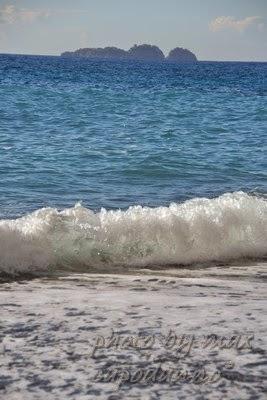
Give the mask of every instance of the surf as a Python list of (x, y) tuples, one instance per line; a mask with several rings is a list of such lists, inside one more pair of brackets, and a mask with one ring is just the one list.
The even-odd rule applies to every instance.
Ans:
[(195, 263), (236, 260), (241, 258), (264, 257), (267, 253), (267, 203), (265, 199), (242, 192), (225, 193), (217, 198), (196, 198), (180, 203), (172, 203), (167, 207), (150, 208), (137, 205), (124, 210), (110, 210), (102, 209), (98, 212), (88, 209), (77, 203), (74, 207), (62, 210), (54, 208), (42, 208), (20, 218), (0, 220), (0, 272), (10, 274), (65, 270), (74, 270), (81, 267), (88, 271), (92, 268), (103, 268), (108, 271), (117, 266), (142, 267), (153, 265), (189, 265)]

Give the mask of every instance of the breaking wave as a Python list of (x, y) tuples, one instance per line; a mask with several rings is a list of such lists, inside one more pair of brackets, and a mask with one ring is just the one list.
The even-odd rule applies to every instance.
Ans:
[(125, 211), (121, 210), (109, 211), (103, 209), (97, 213), (78, 204), (72, 208), (59, 211), (53, 208), (43, 208), (16, 220), (0, 220), (0, 273), (23, 273), (63, 269), (74, 269), (82, 266), (88, 270), (92, 267), (133, 266), (166, 265), (173, 264), (177, 265), (215, 261), (224, 261), (247, 257), (264, 257), (267, 253), (267, 203), (265, 199), (239, 192), (225, 194), (215, 199), (197, 198), (185, 202), (181, 204), (173, 203), (168, 207), (153, 208), (137, 206), (131, 207)]

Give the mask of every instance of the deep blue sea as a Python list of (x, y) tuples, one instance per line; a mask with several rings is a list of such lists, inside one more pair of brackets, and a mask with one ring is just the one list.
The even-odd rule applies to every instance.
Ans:
[[(66, 263), (58, 258), (66, 251), (65, 260), (73, 264), (75, 256), (81, 264), (103, 263), (184, 263), (228, 257), (261, 256), (266, 252), (266, 189), (267, 63), (202, 62), (185, 65), (133, 62), (97, 61), (56, 57), (0, 55), (0, 218), (0, 262), (6, 269), (17, 268), (20, 264), (34, 266)], [(42, 250), (43, 243), (47, 240), (46, 252)], [(10, 256), (19, 247), (18, 255)], [(54, 242), (62, 244), (55, 248)]]

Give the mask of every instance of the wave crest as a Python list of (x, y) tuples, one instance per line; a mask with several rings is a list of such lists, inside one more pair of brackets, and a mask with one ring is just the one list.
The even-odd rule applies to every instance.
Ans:
[(59, 211), (53, 208), (43, 208), (16, 220), (0, 220), (0, 272), (13, 273), (21, 272), (25, 273), (51, 269), (73, 269), (77, 266), (89, 267), (105, 266), (110, 267), (118, 265), (137, 266), (202, 263), (214, 260), (223, 261), (247, 257), (262, 257), (266, 255), (267, 231), (267, 200), (240, 192), (226, 194), (214, 199), (198, 198), (187, 201), (181, 204), (173, 203), (168, 207), (153, 208), (137, 206), (131, 207), (125, 211), (120, 210), (110, 211), (103, 209), (97, 213), (85, 208), (79, 203), (72, 208)]

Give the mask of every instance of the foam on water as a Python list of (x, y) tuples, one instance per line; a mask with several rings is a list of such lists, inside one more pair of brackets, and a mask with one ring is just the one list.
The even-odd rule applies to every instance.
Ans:
[(244, 257), (264, 257), (267, 253), (267, 204), (266, 200), (240, 192), (236, 192), (223, 195), (214, 199), (198, 198), (179, 204), (173, 203), (168, 207), (152, 208), (137, 206), (125, 210), (107, 211), (103, 209), (97, 214), (79, 204), (72, 208), (59, 211), (53, 208), (43, 208), (16, 220), (0, 220), (0, 271), (6, 273), (64, 269), (74, 269), (79, 266), (89, 267), (105, 266), (109, 268), (116, 265), (139, 266), (177, 264), (186, 264), (216, 260), (229, 260)]

